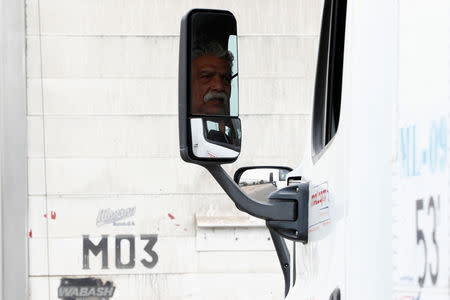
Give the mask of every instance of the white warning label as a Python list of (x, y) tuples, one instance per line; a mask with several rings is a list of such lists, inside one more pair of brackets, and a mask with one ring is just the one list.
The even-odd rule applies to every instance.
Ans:
[(319, 185), (312, 187), (311, 192), (309, 206), (309, 233), (320, 231), (324, 228), (329, 227), (330, 223), (330, 206), (329, 199), (328, 186), (327, 182), (326, 182)]

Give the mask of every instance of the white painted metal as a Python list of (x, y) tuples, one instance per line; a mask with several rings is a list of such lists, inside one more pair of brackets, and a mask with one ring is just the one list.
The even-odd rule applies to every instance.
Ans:
[[(341, 288), (342, 299), (450, 299), (448, 276), (449, 263), (448, 164), (448, 121), (449, 111), (448, 35), (449, 3), (440, 0), (425, 4), (418, 1), (380, 1), (374, 2), (348, 1), (348, 7), (341, 115), (338, 132), (317, 162), (313, 163), (309, 155), (305, 155), (302, 165), (292, 173), (311, 181), (312, 187), (322, 184), (328, 192), (330, 224), (310, 233), (311, 241), (306, 245), (297, 245), (297, 282), (287, 299), (328, 299), (334, 288)], [(428, 248), (428, 257), (424, 260), (424, 241), (417, 241), (417, 229), (423, 230)], [(431, 196), (442, 199), (434, 212), (427, 199)], [(427, 276), (423, 289), (419, 285), (418, 279), (422, 274), (425, 265)], [(416, 200), (424, 198), (424, 210), (416, 211)], [(407, 128), (415, 128), (418, 132), (411, 133), (408, 141), (405, 137)], [(430, 275), (438, 269), (437, 283), (432, 282)], [(310, 208), (310, 228), (316, 217)]]
[[(449, 74), (448, 63), (450, 56), (448, 45), (450, 6), (448, 2), (437, 0), (427, 9), (418, 1), (399, 1), (399, 23), (398, 95), (395, 124), (393, 135), (396, 147), (393, 157), (393, 229), (393, 279), (394, 299), (414, 298), (420, 294), (420, 299), (449, 299), (450, 295), (449, 280), (449, 217), (448, 210), (449, 188), (449, 153), (448, 148), (450, 103), (449, 98)], [(422, 287), (418, 282), (424, 273), (424, 266), (426, 266), (425, 278)], [(414, 35), (425, 36), (420, 43), (415, 39)], [(424, 24), (419, 24), (415, 21), (420, 17), (424, 20)], [(423, 232), (423, 240), (418, 236), (419, 232)]]
[(27, 159), (26, 102), (25, 38), (25, 9), (23, 1), (6, 0), (0, 2), (0, 183), (0, 237), (1, 241), (0, 254), (0, 300), (14, 299), (23, 300), (27, 299), (28, 293), (27, 210)]

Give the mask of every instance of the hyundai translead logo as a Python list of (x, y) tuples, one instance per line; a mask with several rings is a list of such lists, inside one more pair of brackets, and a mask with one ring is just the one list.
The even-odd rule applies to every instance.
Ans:
[(122, 208), (114, 210), (110, 208), (104, 209), (99, 210), (98, 215), (96, 221), (96, 225), (99, 227), (107, 224), (111, 224), (114, 226), (131, 226), (135, 225), (134, 220), (124, 220), (135, 216), (136, 211), (136, 207), (132, 207), (128, 208)]
[(103, 300), (107, 300), (114, 296), (115, 288), (112, 282), (108, 280), (104, 285), (102, 280), (97, 278), (62, 278), (61, 283), (58, 289), (58, 298), (65, 300), (76, 300), (97, 298)]

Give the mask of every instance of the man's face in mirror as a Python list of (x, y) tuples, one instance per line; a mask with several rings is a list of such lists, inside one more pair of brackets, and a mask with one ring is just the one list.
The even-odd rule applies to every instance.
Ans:
[(192, 62), (192, 113), (196, 114), (217, 115), (229, 115), (229, 101), (231, 89), (231, 72), (230, 67), (225, 58), (218, 57), (210, 55), (196, 57)]

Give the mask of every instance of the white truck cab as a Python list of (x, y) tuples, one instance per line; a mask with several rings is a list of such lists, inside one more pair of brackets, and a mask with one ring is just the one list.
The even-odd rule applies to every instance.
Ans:
[[(179, 91), (180, 150), (183, 160), (204, 166), (241, 210), (264, 220), (271, 232), (285, 278), (286, 298), (292, 300), (422, 299), (437, 300), (450, 299), (449, 276), (449, 169), (450, 106), (449, 89), (449, 2), (440, 0), (425, 3), (417, 1), (383, 1), (325, 0), (323, 12), (312, 114), (311, 132), (304, 157), (298, 168), (286, 174), (286, 186), (280, 186), (262, 199), (246, 192), (240, 180), (251, 167), (238, 170), (232, 180), (219, 165), (235, 161), (240, 151), (241, 130), (238, 114), (196, 113), (192, 108), (195, 78), (194, 54), (199, 44), (215, 40), (223, 49), (237, 56), (229, 37), (237, 35), (235, 19), (229, 11), (191, 10), (181, 23)], [(198, 133), (208, 138), (208, 133), (201, 121), (206, 119), (232, 121), (239, 142), (226, 144), (212, 143), (236, 151), (230, 155), (210, 157), (196, 155), (193, 142)], [(232, 93), (228, 93), (230, 103), (238, 100)], [(254, 168), (278, 168), (272, 166)]]

